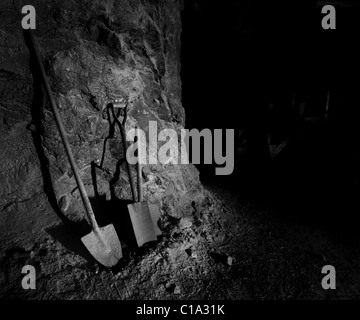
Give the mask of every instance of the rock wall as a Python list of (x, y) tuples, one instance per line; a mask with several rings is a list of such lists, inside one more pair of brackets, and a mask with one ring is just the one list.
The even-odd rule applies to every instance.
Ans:
[[(68, 138), (86, 188), (94, 203), (99, 198), (105, 201), (132, 199), (126, 169), (120, 131), (107, 104), (114, 99), (122, 99), (128, 102), (128, 113), (126, 130), (136, 126), (148, 132), (149, 121), (156, 121), (159, 131), (164, 128), (179, 130), (185, 126), (185, 115), (181, 100), (180, 62), (181, 2), (176, 0), (146, 1), (125, 0), (113, 1), (31, 1), (37, 13), (37, 28), (34, 33)], [(84, 211), (77, 187), (46, 96), (40, 84), (39, 74), (26, 43), (26, 38), (21, 27), (21, 6), (5, 0), (1, 3), (0, 36), (0, 124), (0, 244), (2, 248), (11, 245), (30, 245), (35, 238), (41, 235), (44, 228), (59, 221), (59, 217), (66, 221), (83, 220)], [(192, 205), (203, 198), (198, 172), (193, 165), (158, 165), (144, 165), (144, 198), (159, 206), (163, 219), (168, 216), (178, 217), (191, 213)]]

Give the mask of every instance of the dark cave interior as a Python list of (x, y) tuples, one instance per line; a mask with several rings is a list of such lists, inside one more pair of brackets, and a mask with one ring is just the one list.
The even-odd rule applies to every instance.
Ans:
[[(81, 239), (92, 227), (79, 185), (72, 170), (50, 108), (51, 104), (26, 34), (20, 27), (20, 3), (3, 2), (0, 8), (0, 300), (35, 299), (160, 300), (317, 299), (360, 298), (360, 255), (358, 224), (360, 181), (360, 142), (358, 76), (360, 70), (359, 25), (360, 7), (356, 1), (336, 1), (336, 30), (324, 30), (321, 26), (321, 1), (230, 1), (182, 0), (55, 1), (33, 0), (37, 13), (37, 27), (34, 33), (45, 69), (83, 184), (100, 227), (113, 224), (123, 255), (115, 268), (107, 268), (96, 262)], [(125, 129), (141, 129), (150, 136), (150, 124), (155, 122), (159, 129), (169, 128), (177, 132), (182, 129), (231, 129), (234, 134), (234, 150), (226, 150), (224, 134), (222, 151), (232, 153), (235, 165), (230, 175), (217, 175), (215, 169), (221, 166), (213, 159), (212, 164), (146, 164), (142, 167), (127, 166), (126, 144), (119, 120), (121, 112), (109, 108), (126, 99), (127, 115), (123, 117)], [(149, 212), (148, 222), (158, 233), (143, 246), (136, 243), (135, 228), (128, 205), (136, 202), (131, 177), (137, 184), (136, 194), (143, 193)], [(334, 265), (341, 270), (339, 291), (325, 291), (320, 285), (320, 271), (325, 263)], [(33, 265), (39, 274), (37, 290), (23, 290), (21, 269), (24, 264)]]
[[(316, 1), (269, 2), (231, 1), (229, 5), (224, 7), (204, 1), (188, 1), (183, 12), (182, 61), (183, 100), (187, 118), (186, 127), (234, 129), (248, 131), (248, 135), (264, 135), (252, 138), (255, 144), (270, 133), (277, 144), (288, 135), (302, 136), (289, 143), (276, 160), (270, 161), (259, 150), (260, 144), (254, 147), (247, 157), (237, 157), (233, 176), (215, 176), (214, 167), (203, 165), (199, 166), (202, 178), (240, 190), (242, 195), (282, 208), (287, 212), (296, 205), (300, 211), (292, 218), (311, 224), (331, 227), (346, 234), (354, 228), (358, 210), (357, 197), (358, 193), (359, 129), (357, 122), (359, 118), (357, 76), (359, 69), (359, 48), (354, 40), (359, 36), (360, 27), (358, 23), (359, 7), (337, 7), (337, 30), (323, 30), (320, 21), (323, 16)], [(304, 122), (297, 120), (292, 104), (306, 103), (304, 118), (324, 118), (328, 91), (330, 91), (328, 121)], [(235, 137), (235, 150), (238, 145)], [(271, 103), (273, 110), (268, 111)]]

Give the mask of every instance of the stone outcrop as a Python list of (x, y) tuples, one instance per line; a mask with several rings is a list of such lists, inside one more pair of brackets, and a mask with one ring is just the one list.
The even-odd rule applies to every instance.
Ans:
[[(121, 99), (129, 104), (126, 130), (138, 126), (147, 133), (149, 121), (156, 121), (159, 131), (164, 128), (171, 128), (178, 131), (185, 126), (185, 115), (181, 100), (180, 62), (181, 1), (137, 1), (124, 0), (120, 1), (33, 1), (37, 16), (37, 28), (34, 33), (69, 141), (90, 198), (132, 200), (125, 163), (120, 131), (108, 106), (110, 100)], [(1, 92), (0, 111), (0, 181), (0, 244), (4, 246), (10, 244), (22, 245), (32, 240), (45, 227), (58, 221), (56, 213), (72, 221), (82, 220), (84, 212), (79, 193), (46, 96), (41, 86), (38, 72), (33, 61), (29, 59), (29, 52), (21, 26), (21, 7), (15, 7), (10, 3), (1, 3), (3, 15), (0, 27), (0, 88)], [(193, 203), (201, 200), (203, 195), (198, 172), (193, 165), (157, 165), (144, 165), (144, 197), (152, 203), (157, 204), (163, 217), (168, 216), (180, 217), (187, 214)]]

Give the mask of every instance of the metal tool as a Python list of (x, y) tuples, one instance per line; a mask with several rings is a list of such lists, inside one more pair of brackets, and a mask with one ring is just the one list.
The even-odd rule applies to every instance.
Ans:
[(31, 29), (26, 30), (29, 35), (31, 46), (35, 53), (36, 59), (40, 69), (42, 79), (55, 119), (63, 143), (73, 172), (79, 189), (88, 219), (92, 228), (91, 232), (81, 238), (81, 241), (93, 257), (102, 264), (107, 267), (111, 267), (117, 264), (118, 260), (122, 258), (122, 250), (120, 242), (113, 225), (111, 224), (100, 228), (97, 223), (86, 190), (82, 181), (73, 155), (58, 111), (56, 105), (43, 65), (40, 58), (39, 52), (32, 33)]
[[(142, 166), (139, 160), (140, 159), (140, 155), (142, 151), (140, 148), (140, 144), (138, 144), (138, 155), (137, 172), (138, 192), (138, 201), (146, 203), (146, 205), (149, 209), (150, 216), (152, 219), (153, 226), (155, 234), (155, 236), (158, 236), (162, 234), (162, 233), (158, 226), (157, 227), (157, 222), (160, 216), (160, 211), (157, 205), (148, 203), (148, 201), (144, 201), (143, 198), (142, 176)], [(138, 136), (139, 138), (139, 133)]]
[[(128, 208), (137, 244), (140, 247), (146, 243), (152, 241), (156, 241), (157, 239), (154, 229), (153, 221), (150, 212), (149, 206), (147, 202), (142, 200), (141, 169), (141, 165), (139, 161), (138, 162), (137, 173), (138, 171), (138, 201), (136, 201), (135, 187), (135, 183), (132, 174), (132, 169), (130, 164), (126, 159), (128, 175), (129, 175), (130, 185), (134, 203), (128, 204)], [(125, 159), (128, 148), (128, 146), (126, 138), (126, 134), (124, 126), (126, 121), (127, 114), (127, 110), (128, 109), (124, 108), (124, 117), (122, 123), (115, 117), (120, 128), (123, 143), (124, 147)], [(139, 145), (138, 148), (139, 151)]]

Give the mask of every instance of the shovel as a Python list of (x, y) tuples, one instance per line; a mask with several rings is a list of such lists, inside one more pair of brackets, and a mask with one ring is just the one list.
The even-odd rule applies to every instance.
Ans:
[[(151, 217), (150, 210), (147, 202), (142, 200), (141, 172), (141, 165), (139, 161), (137, 167), (138, 171), (138, 202), (136, 202), (135, 185), (133, 177), (130, 163), (126, 159), (127, 167), (133, 199), (134, 203), (128, 205), (128, 208), (136, 239), (138, 247), (140, 247), (144, 244), (151, 241), (156, 241), (157, 239), (154, 229), (153, 221)], [(125, 113), (122, 124), (118, 119), (117, 122), (120, 128), (123, 143), (124, 147), (125, 159), (128, 147), (126, 139), (126, 135), (124, 127), (126, 120), (126, 107), (125, 109)]]
[[(152, 225), (151, 232), (149, 232), (147, 241), (152, 241), (157, 240), (157, 236), (162, 234), (158, 227), (156, 223), (160, 215), (160, 211), (156, 211), (157, 207), (156, 205), (151, 206), (148, 202), (143, 200), (142, 174), (142, 166), (140, 162), (140, 155), (142, 151), (140, 148), (140, 142), (138, 145), (138, 153), (137, 172), (138, 194), (138, 202), (128, 206), (134, 206), (130, 209), (129, 207), (130, 214), (131, 210), (135, 210), (139, 207), (141, 207), (144, 214), (144, 216), (146, 212), (146, 218), (149, 217), (150, 221), (147, 220), (147, 224), (149, 225), (148, 229), (150, 229), (150, 225)], [(153, 220), (155, 217), (156, 221)]]
[(140, 154), (143, 150), (140, 150), (140, 143), (138, 146), (138, 155), (137, 172), (138, 192), (138, 199), (139, 203), (144, 203), (144, 206), (148, 207), (150, 215), (152, 219), (153, 226), (155, 234), (156, 237), (162, 235), (162, 233), (157, 224), (158, 219), (159, 221), (160, 215), (160, 211), (157, 205), (146, 202), (148, 201), (143, 201), (143, 197), (142, 178), (142, 167), (139, 160), (140, 158)]
[(35, 53), (36, 59), (40, 69), (42, 79), (55, 119), (63, 143), (80, 192), (87, 216), (90, 222), (92, 229), (90, 233), (82, 237), (81, 240), (84, 245), (93, 257), (104, 266), (111, 267), (117, 264), (118, 260), (122, 258), (122, 251), (120, 242), (113, 225), (111, 224), (101, 228), (98, 225), (83, 183), (68, 141), (60, 116), (56, 107), (55, 101), (47, 79), (45, 71), (40, 58), (39, 52), (32, 33), (31, 29), (28, 30), (31, 46)]

